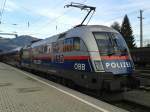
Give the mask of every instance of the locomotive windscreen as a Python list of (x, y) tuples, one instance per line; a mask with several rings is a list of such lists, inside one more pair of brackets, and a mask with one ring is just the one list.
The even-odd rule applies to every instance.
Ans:
[(112, 72), (114, 74), (128, 74), (132, 73), (133, 68), (132, 64), (133, 65), (128, 54), (128, 50), (126, 49), (128, 49), (124, 39), (123, 38), (119, 33), (107, 32), (95, 32), (93, 33), (96, 40), (99, 51), (101, 58), (101, 62), (102, 60), (103, 67), (106, 72)]
[(100, 54), (101, 52), (101, 55), (105, 56), (104, 55), (106, 56), (117, 55), (127, 55), (127, 47), (125, 41), (124, 41), (122, 36), (121, 35), (117, 33), (107, 32), (95, 32), (93, 33), (95, 38), (96, 39), (99, 50)]

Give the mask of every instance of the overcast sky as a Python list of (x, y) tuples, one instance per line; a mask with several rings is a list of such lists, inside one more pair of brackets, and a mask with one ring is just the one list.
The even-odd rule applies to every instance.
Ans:
[[(94, 6), (96, 7), (96, 11), (94, 15), (89, 24), (105, 25), (109, 26), (115, 21), (119, 22), (121, 25), (124, 15), (126, 14), (128, 15), (130, 22), (132, 26), (134, 35), (137, 43), (139, 42), (139, 19), (137, 18), (139, 15), (139, 11), (140, 9), (144, 10), (143, 14), (144, 18), (143, 24), (144, 34), (144, 41), (147, 41), (147, 39), (150, 39), (150, 0), (6, 0), (5, 10), (4, 11), (2, 19), (2, 23), (0, 26), (0, 32), (16, 32), (20, 35), (24, 34), (29, 35), (31, 35), (40, 38), (45, 38), (55, 34), (58, 33), (65, 31), (80, 23), (86, 14), (88, 12), (75, 8), (64, 8), (64, 5), (69, 4), (72, 2), (85, 3), (83, 4)], [(4, 0), (0, 0), (0, 8), (1, 8), (4, 2)], [(29, 28), (28, 25), (28, 21), (29, 23)], [(57, 25), (57, 29), (56, 31), (56, 27)]]

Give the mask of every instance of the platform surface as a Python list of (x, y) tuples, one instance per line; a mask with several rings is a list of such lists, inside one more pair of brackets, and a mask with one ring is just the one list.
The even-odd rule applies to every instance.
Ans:
[(78, 92), (62, 86), (53, 82), (41, 78), (34, 75), (30, 73), (25, 72), (10, 66), (3, 63), (0, 63), (0, 112), (128, 112), (124, 110), (114, 106), (108, 104), (96, 99)]

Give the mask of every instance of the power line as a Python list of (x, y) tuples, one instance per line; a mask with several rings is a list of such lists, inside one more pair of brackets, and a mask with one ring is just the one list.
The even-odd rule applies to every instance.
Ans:
[[(61, 15), (57, 17), (56, 18), (51, 20), (51, 22), (49, 22), (42, 26), (45, 28), (44, 26), (46, 26), (50, 24), (54, 23), (54, 21), (55, 21), (62, 17), (67, 13), (71, 11), (66, 10), (68, 11), (66, 11)], [(67, 1), (68, 0), (63, 0), (65, 1), (62, 1), (58, 4), (58, 3), (55, 5), (54, 4), (55, 8), (54, 11), (57, 7), (56, 6), (60, 7), (59, 6), (61, 5), (59, 5), (61, 2), (61, 4)], [(21, 7), (21, 8), (29, 12), (33, 11), (22, 6)], [(6, 0), (5, 0), (3, 6), (2, 7), (3, 11), (2, 12), (4, 11), (5, 3), (6, 5)], [(88, 0), (83, 0), (83, 2), (86, 2)], [(42, 27), (37, 28), (41, 30), (40, 28)], [(42, 18), (40, 16), (40, 18), (38, 20)], [(38, 34), (37, 32), (36, 34)], [(19, 6), (20, 8), (20, 5)], [(2, 14), (2, 13), (1, 12), (1, 14)]]
[[(1, 21), (2, 17), (1, 18), (3, 11), (4, 13), (4, 9), (6, 2), (6, 0), (3, 2), (5, 3), (2, 3), (0, 14), (0, 22), (2, 25)], [(25, 9), (23, 10), (27, 13), (33, 12), (33, 10), (30, 10), (30, 9), (20, 5), (17, 6), (23, 9)], [(60, 4), (62, 4), (68, 0), (65, 0), (61, 1), (52, 7), (56, 9), (53, 10), (57, 9), (56, 6), (60, 6)], [(44, 17), (40, 17), (35, 20), (38, 21), (42, 18)], [(28, 27), (28, 22), (30, 21), (27, 21), (27, 25)], [(35, 23), (33, 24), (32, 25), (37, 24)], [(31, 26), (31, 24), (29, 25)]]
[[(59, 6), (67, 1), (68, 0), (64, 0), (60, 2), (53, 6), (52, 7), (53, 10), (56, 10), (58, 6)], [(34, 11), (32, 10), (31, 10), (23, 6), (20, 6), (20, 8), (24, 9), (27, 13), (32, 12)], [(38, 21), (42, 19), (44, 17), (40, 17), (35, 20)], [(37, 23), (33, 23), (32, 26), (35, 24)]]
[[(72, 11), (72, 8), (69, 12), (68, 10), (64, 12), (64, 13), (57, 17), (48, 22), (41, 26), (43, 27), (39, 30), (42, 30), (47, 29), (43, 26), (47, 26), (54, 23), (54, 21), (55, 21), (62, 17), (66, 14)], [(84, 3), (88, 0), (84, 0), (80, 3)]]
[[(122, 16), (121, 16), (117, 16), (113, 18), (106, 21), (104, 22), (115, 21), (116, 19), (123, 18)], [(126, 14), (128, 14), (129, 15), (137, 13), (137, 11), (135, 10), (133, 11), (132, 11)]]
[[(4, 1), (4, 3), (2, 4), (3, 6), (1, 6), (1, 12), (0, 12), (0, 16), (2, 16), (2, 14), (4, 12), (4, 8), (6, 3), (6, 0)], [(51, 7), (55, 7), (55, 9), (52, 10), (54, 10), (58, 8), (56, 6), (59, 6), (68, 0), (64, 0)], [(19, 5), (20, 8), (24, 9), (24, 11), (26, 11), (26, 12), (33, 12), (32, 10), (29, 9), (24, 7), (24, 6), (21, 6)], [(30, 24), (29, 24), (29, 21), (27, 22), (28, 28)], [(38, 18), (39, 21), (41, 19), (41, 17), (40, 18)], [(3, 18), (1, 17), (0, 20)], [(60, 5), (59, 4), (60, 4)], [(1, 21), (0, 22), (1, 22)], [(32, 25), (33, 25), (33, 24)]]
[(1, 8), (0, 17), (0, 25), (2, 21), (2, 18), (4, 11), (6, 3), (6, 0), (4, 0), (4, 2)]

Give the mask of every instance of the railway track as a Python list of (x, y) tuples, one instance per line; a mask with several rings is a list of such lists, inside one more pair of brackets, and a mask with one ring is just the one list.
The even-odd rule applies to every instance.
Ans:
[(150, 68), (145, 68), (141, 69), (143, 68), (138, 69), (140, 68), (136, 69), (136, 72), (138, 72), (138, 75), (136, 75), (137, 79), (138, 77), (140, 81), (140, 86), (141, 84), (140, 88), (142, 89), (145, 88), (149, 88), (150, 86)]
[(150, 75), (150, 67), (136, 67), (136, 71), (142, 73), (149, 73)]
[(131, 112), (149, 112), (150, 110), (150, 108), (143, 106), (133, 102), (126, 101), (124, 100), (125, 101), (121, 101), (110, 103), (113, 104), (115, 106), (122, 108)]

